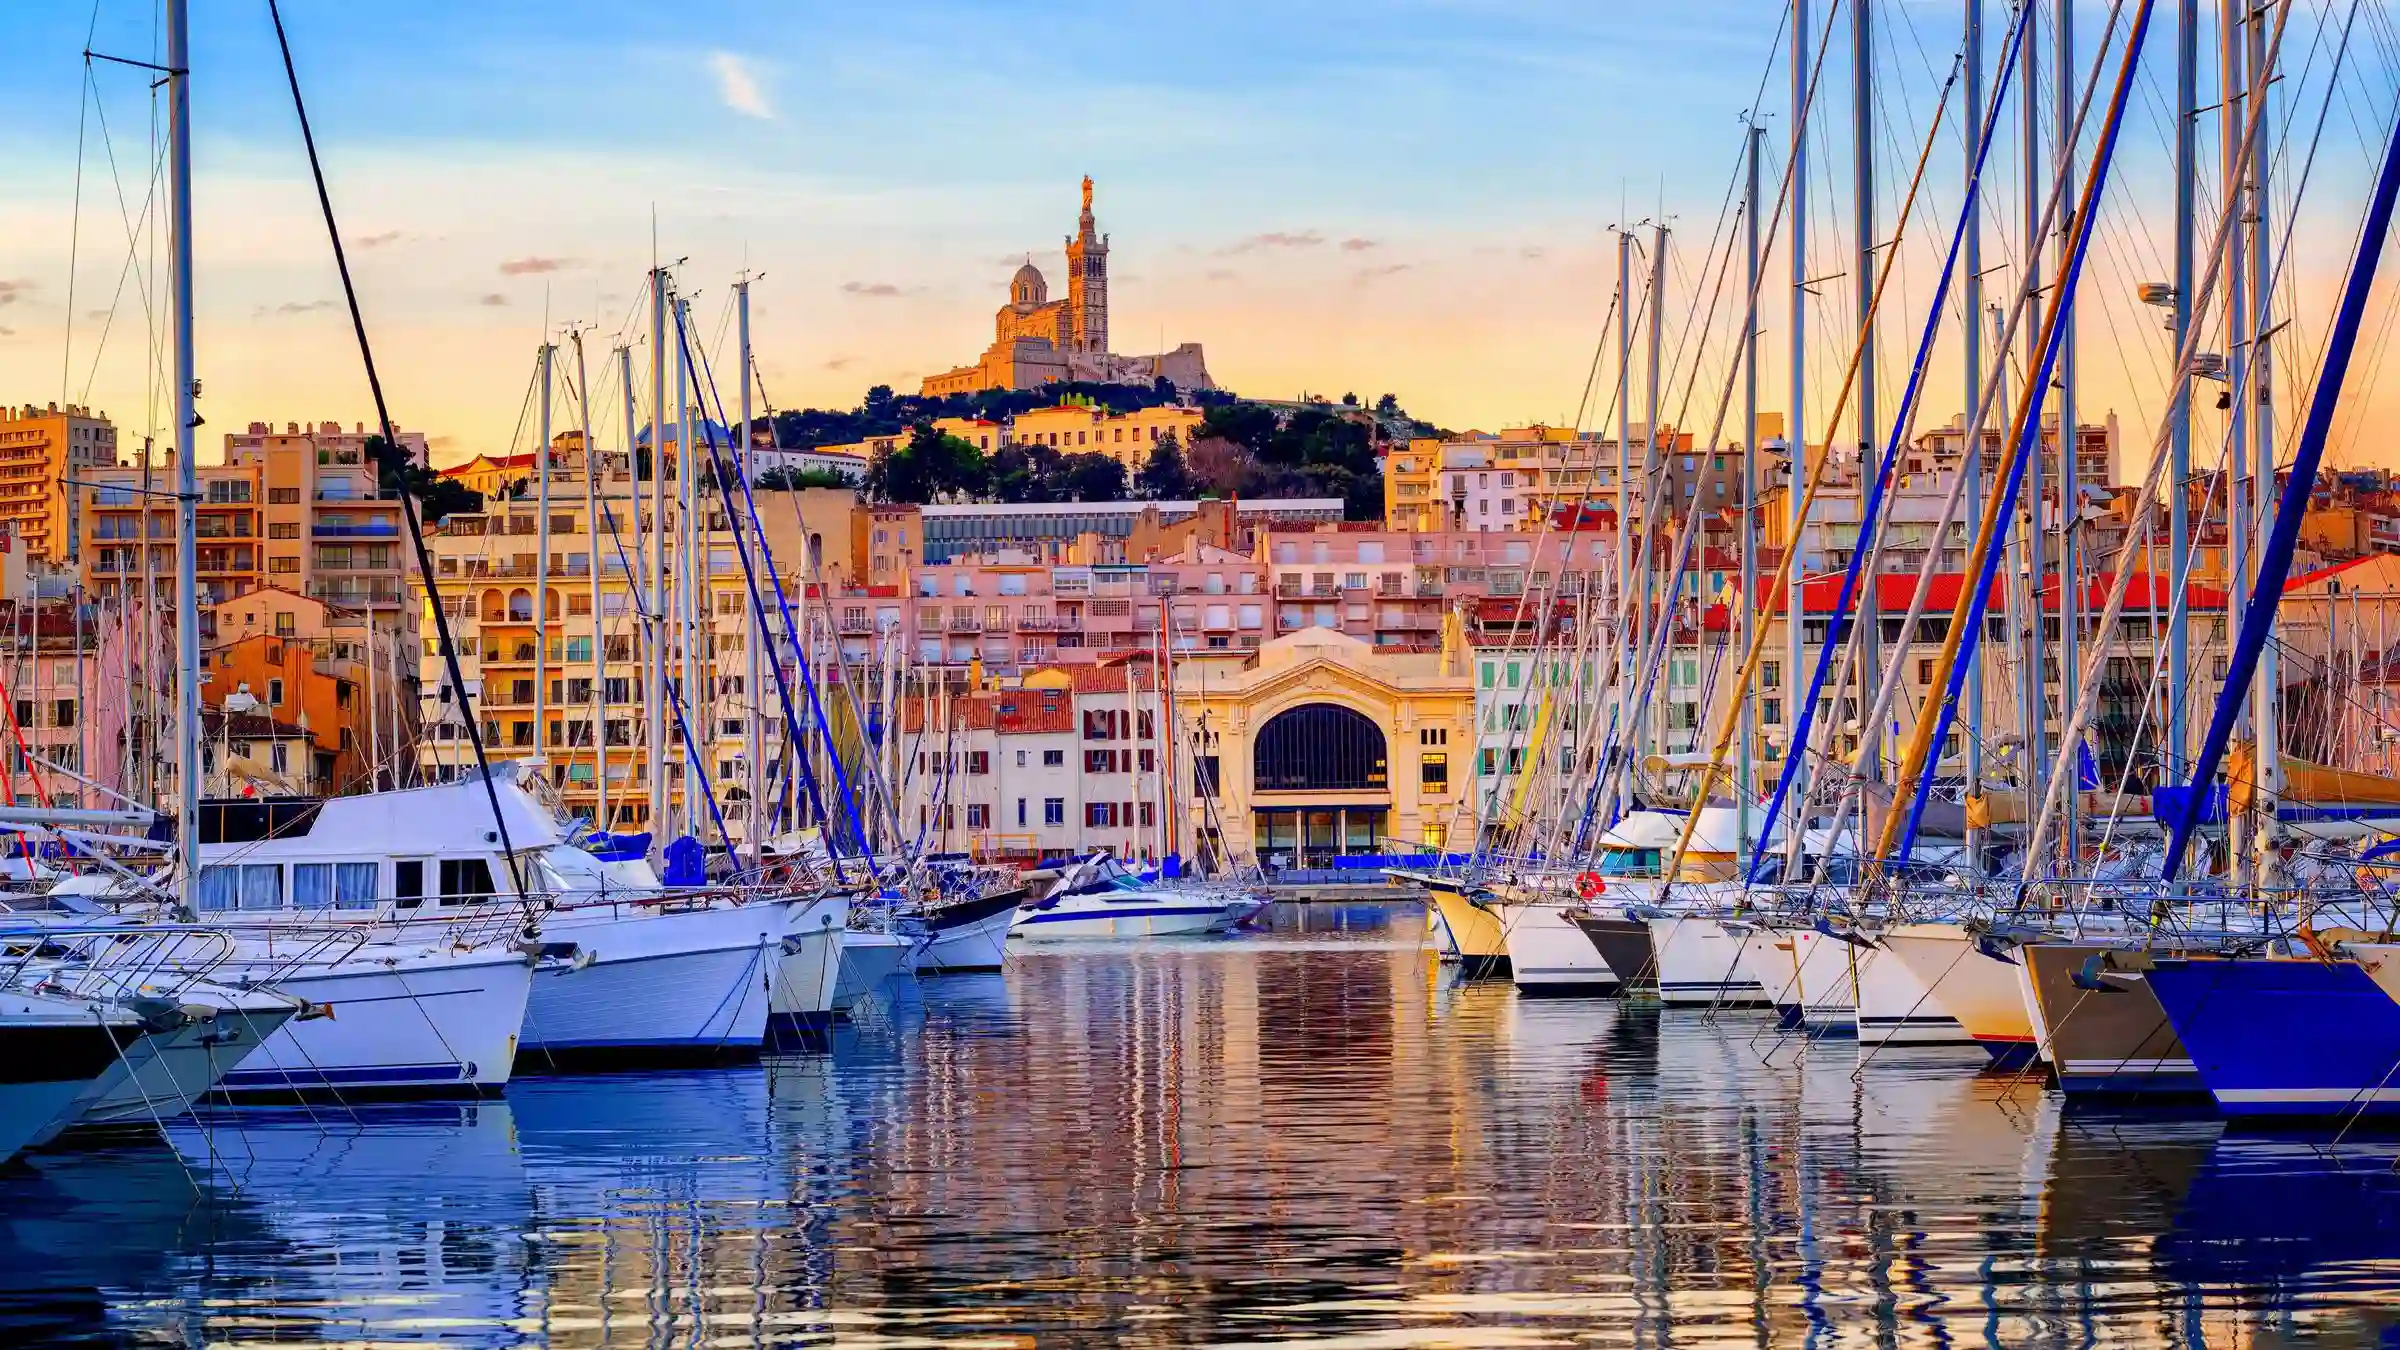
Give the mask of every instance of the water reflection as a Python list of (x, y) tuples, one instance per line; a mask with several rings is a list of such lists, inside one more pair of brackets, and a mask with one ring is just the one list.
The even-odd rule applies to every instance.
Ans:
[(1355, 908), (1277, 913), (1264, 936), (1029, 955), (1006, 973), (897, 989), (821, 1054), (714, 1072), (524, 1079), (503, 1100), (466, 1107), (218, 1112), (146, 1144), (45, 1157), (0, 1180), (0, 1344), (393, 1345), (1112, 1344), (1951, 1346), (2378, 1343), (2400, 1287), (2400, 1143), (2231, 1136), (2199, 1117), (2062, 1113), (2055, 1096), (1938, 1051), (1860, 1057), (1856, 1045), (1777, 1036), (1762, 1017), (1519, 998), (1504, 984), (1449, 981), (1424, 951), (1413, 911)]

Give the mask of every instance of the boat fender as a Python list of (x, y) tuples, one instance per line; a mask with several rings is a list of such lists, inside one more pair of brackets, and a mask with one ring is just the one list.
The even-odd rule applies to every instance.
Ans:
[(2094, 953), (2070, 977), (2074, 987), (2093, 993), (2113, 994), (2126, 992), (2122, 986), (2110, 982), (2104, 978), (2103, 972), (2107, 958), (2107, 953)]
[(1578, 874), (1576, 881), (1577, 894), (1582, 898), (1588, 900), (1598, 897), (1605, 891), (1605, 882), (1596, 872), (1585, 871)]

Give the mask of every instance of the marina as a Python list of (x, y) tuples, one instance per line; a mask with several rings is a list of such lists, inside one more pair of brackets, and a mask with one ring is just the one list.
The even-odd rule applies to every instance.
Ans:
[(12, 1344), (632, 1345), (770, 1343), (1645, 1345), (1692, 1336), (1761, 1345), (2378, 1344), (2394, 1327), (2388, 1270), (2400, 1247), (2392, 1145), (2375, 1137), (2233, 1133), (2205, 1110), (2082, 1112), (2024, 1075), (1974, 1073), (1979, 1052), (1892, 1047), (1863, 1067), (1854, 1043), (1777, 1033), (1771, 1015), (1519, 996), (1506, 981), (1457, 981), (1431, 957), (1415, 906), (1278, 907), (1255, 934), (1146, 943), (1047, 944), (996, 973), (894, 985), (812, 1054), (648, 1074), (522, 1074), (486, 1101), (211, 1109), (148, 1140), (40, 1156), (0, 1180), (0, 1337)]

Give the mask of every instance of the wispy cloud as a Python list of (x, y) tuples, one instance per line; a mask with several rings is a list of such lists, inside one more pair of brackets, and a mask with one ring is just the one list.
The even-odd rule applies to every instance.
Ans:
[(1230, 282), (1237, 279), (1236, 273), (1228, 269), (1211, 269), (1205, 275), (1204, 279), (1210, 282)]
[(849, 281), (842, 285), (841, 290), (846, 294), (870, 298), (898, 298), (907, 293), (903, 288), (893, 283), (879, 282)]
[(1277, 231), (1252, 235), (1220, 251), (1227, 254), (1239, 254), (1268, 249), (1297, 249), (1321, 247), (1325, 242), (1324, 236), (1317, 230)]
[(1379, 241), (1362, 237), (1351, 237), (1343, 240), (1339, 246), (1342, 251), (1355, 253), (1367, 251), (1380, 247)]
[(506, 306), (509, 302), (507, 297), (500, 293), (494, 292), (481, 295), (478, 300), (479, 305), (487, 307), (499, 307)]
[(848, 368), (856, 364), (859, 358), (849, 355), (843, 355), (831, 358), (823, 362), (821, 368), (828, 371), (840, 371)]
[(379, 248), (398, 241), (403, 237), (402, 231), (395, 229), (360, 236), (354, 240), (354, 246), (362, 250)]
[(756, 70), (747, 58), (724, 50), (710, 53), (709, 64), (716, 77), (720, 100), (731, 111), (760, 120), (774, 120), (775, 112), (761, 87)]
[(35, 289), (35, 283), (29, 280), (0, 280), (0, 308), (16, 303)]
[(1362, 285), (1403, 273), (1411, 270), (1411, 265), (1406, 263), (1396, 263), (1359, 269), (1352, 277), (1355, 282)]
[(502, 261), (498, 270), (502, 276), (517, 276), (554, 273), (575, 265), (571, 258), (530, 255), (525, 257)]
[(273, 306), (259, 306), (255, 312), (256, 317), (267, 317), (271, 315), (296, 315), (332, 309), (335, 305), (332, 300), (323, 298), (309, 301), (289, 301)]
[(17, 330), (11, 327), (4, 326), (0, 326), (0, 338), (17, 336)]

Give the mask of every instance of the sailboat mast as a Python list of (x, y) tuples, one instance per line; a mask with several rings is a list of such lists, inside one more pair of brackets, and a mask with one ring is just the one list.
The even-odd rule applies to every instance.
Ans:
[[(745, 626), (745, 753), (747, 780), (746, 826), (753, 867), (761, 866), (768, 829), (764, 813), (764, 789), (761, 652), (769, 636), (759, 621), (760, 608), (754, 604), (742, 606)], [(745, 482), (755, 484), (757, 476), (756, 451), (753, 431), (750, 370), (752, 360), (749, 277), (736, 282), (738, 360), (739, 464)]]
[(655, 837), (665, 836), (669, 811), (666, 770), (667, 736), (665, 702), (667, 632), (666, 627), (667, 493), (665, 474), (665, 427), (666, 295), (664, 270), (654, 267), (651, 273), (651, 346), (649, 443), (652, 511), (646, 532), (651, 546), (649, 577), (650, 600), (645, 626), (648, 638), (644, 684), (649, 789), (648, 822)]
[[(2043, 795), (2047, 757), (2044, 751), (2043, 547), (2040, 502), (2040, 427), (2035, 426), (2033, 452), (2025, 455), (2020, 468), (2019, 507), (2013, 533), (2019, 545), (2015, 582), (2008, 595), (2017, 682), (2020, 781), (2026, 818), (2030, 819)], [(2020, 155), (2023, 178), (2022, 285), (2035, 297), (2025, 329), (2027, 379), (2038, 361), (2043, 312), (2038, 290), (2043, 278), (2040, 96), (2038, 27), (2039, 7), (2025, 15), (2025, 32), (2020, 44), (2020, 78), (2022, 117)], [(2028, 858), (2021, 864), (2029, 877), (2035, 861)]]
[[(1857, 376), (1857, 457), (1863, 494), (1867, 476), (1875, 472), (1878, 417), (1875, 312), (1876, 255), (1880, 247), (1874, 191), (1874, 81), (1872, 0), (1852, 0), (1850, 29), (1853, 90), (1852, 132), (1855, 300), (1861, 354)], [(1854, 597), (1853, 642), (1861, 672), (1879, 668), (1878, 578), (1869, 573)], [(1880, 739), (1878, 727), (1862, 725), (1852, 775), (1860, 784), (1880, 780)], [(1838, 708), (1842, 690), (1833, 690)], [(1857, 540), (1852, 547), (1865, 547), (1865, 540)]]
[[(1632, 236), (1622, 226), (1617, 230), (1618, 260), (1617, 410), (1618, 418), (1616, 493), (1616, 600), (1619, 655), (1618, 674), (1619, 741), (1629, 755), (1637, 742), (1634, 729), (1637, 712), (1632, 700), (1632, 670), (1638, 627), (1632, 579), (1630, 492), (1631, 460), (1630, 456), (1631, 262)], [(1631, 772), (1618, 774), (1618, 796), (1611, 822), (1631, 810)]]
[[(1798, 557), (1804, 545), (1806, 506), (1802, 483), (1806, 473), (1806, 340), (1808, 191), (1806, 119), (1810, 83), (1809, 0), (1793, 0), (1790, 64), (1790, 197), (1789, 383), (1787, 396), (1785, 501), (1788, 512), (1785, 551)], [(1806, 815), (1807, 781), (1805, 750), (1794, 733), (1799, 721), (1802, 684), (1805, 568), (1796, 564), (1785, 567), (1782, 589), (1786, 650), (1782, 687), (1784, 746), (1791, 812), (1787, 825), (1787, 876), (1797, 870)]]
[[(1754, 601), (1757, 581), (1757, 473), (1760, 420), (1758, 402), (1759, 297), (1761, 288), (1760, 175), (1764, 129), (1753, 122), (1747, 136), (1745, 225), (1747, 302), (1743, 343), (1745, 429), (1739, 496), (1741, 513), (1738, 543), (1741, 605), (1728, 607), (1729, 614), (1738, 614), (1739, 648), (1745, 651), (1752, 647), (1753, 628), (1764, 620)], [(1751, 815), (1755, 797), (1752, 760), (1756, 729), (1755, 701), (1743, 697), (1737, 781), (1737, 860), (1751, 854)], [(1581, 670), (1583, 656), (1578, 643), (1576, 670)]]
[(548, 616), (549, 608), (550, 500), (550, 455), (556, 346), (545, 339), (539, 351), (540, 391), (539, 434), (536, 455), (537, 545), (534, 600), (535, 664), (532, 743), (534, 760), (542, 760), (546, 749)]
[[(2080, 652), (2081, 571), (2076, 531), (2078, 524), (2076, 310), (2072, 295), (2058, 297), (2063, 307), (2060, 324), (2058, 445), (2059, 617), (2059, 706), (2063, 711), (2077, 706)], [(2056, 172), (2063, 181), (2075, 180), (2077, 147), (2068, 134), (2076, 106), (2073, 0), (2058, 0), (2055, 17), (2056, 39), (2054, 90), (2059, 136), (2055, 150)], [(2067, 876), (2079, 872), (2078, 768), (2066, 794), (2062, 836)], [(2055, 242), (2061, 257), (2071, 247), (2073, 221), (2061, 217)], [(2047, 722), (2047, 707), (2039, 714)]]
[(605, 621), (601, 590), (602, 565), (599, 548), (599, 505), (600, 460), (593, 443), (587, 363), (581, 328), (572, 334), (575, 351), (579, 430), (585, 486), (585, 537), (587, 541), (587, 578), (591, 624), (590, 742), (593, 754), (597, 828), (608, 830), (605, 680)]
[[(2273, 285), (2270, 172), (2274, 156), (2272, 148), (2264, 146), (2248, 157), (2251, 286), (2252, 308), (2246, 348), (2250, 383), (2248, 409), (2253, 422), (2253, 482), (2257, 503), (2255, 529), (2262, 546), (2273, 532), (2278, 499), (2272, 385)], [(2280, 767), (2280, 660), (2276, 643), (2264, 646), (2253, 690), (2253, 717), (2256, 745), (2256, 799), (2261, 831), (2258, 841), (2260, 885), (2270, 885), (2281, 834), (2276, 815), (2282, 779)], [(2248, 59), (2248, 96), (2261, 105), (2257, 122), (2266, 136), (2274, 126), (2268, 104), (2273, 84), (2267, 66), (2264, 26), (2254, 10), (2242, 24)]]
[(683, 740), (683, 787), (679, 829), (699, 838), (705, 830), (699, 805), (707, 766), (703, 738), (709, 730), (699, 676), (700, 645), (706, 639), (701, 617), (706, 580), (698, 565), (696, 540), (701, 523), (697, 485), (698, 467), (690, 393), (693, 372), (685, 335), (689, 332), (690, 301), (679, 295), (675, 300), (676, 312), (677, 517), (678, 565), (675, 571), (680, 655), (680, 713), (675, 719)]
[[(2171, 573), (2167, 643), (2166, 739), (2161, 779), (2178, 781), (2185, 773), (2189, 744), (2186, 707), (2189, 669), (2189, 485), (2191, 477), (2191, 392), (2186, 381), (2171, 410), (2169, 493), (2169, 566)], [(2196, 113), (2199, 0), (2179, 0), (2176, 57), (2174, 297), (2171, 323), (2175, 351), (2184, 351), (2191, 321), (2195, 263), (2197, 147)]]
[[(1659, 421), (1666, 246), (1668, 231), (1662, 220), (1653, 224), (1646, 372), (1646, 429), (1643, 477), (1646, 504), (1657, 490), (1662, 452)], [(1660, 647), (1669, 654), (1663, 673), (1663, 694), (1644, 709), (1649, 753), (1665, 750), (1665, 706), (1673, 699), (1672, 622), (1672, 597), (1657, 596), (1656, 542), (1646, 508), (1641, 561), (1644, 660), (1661, 629), (1666, 636)], [(1667, 499), (1657, 515), (1663, 524), (1677, 503)]]
[[(1965, 421), (1961, 468), (1963, 500), (1980, 501), (1983, 389), (1981, 322), (1983, 307), (1981, 278), (1980, 200), (1972, 199), (1961, 225), (1961, 257), (1964, 275), (1960, 311)], [(1982, 0), (1965, 0), (1964, 25), (1963, 102), (1964, 176), (1971, 188), (1976, 180), (1982, 156), (1984, 127)], [(1964, 791), (1970, 799), (1981, 794), (1984, 697), (1981, 660), (1970, 664), (1966, 682), (1968, 727), (1963, 750)], [(1982, 831), (1970, 824), (1966, 841), (1969, 871), (1979, 875), (1982, 868)], [(1928, 544), (1937, 554), (1945, 552), (1946, 540), (1938, 535)], [(1940, 526), (1944, 535), (1952, 526)]]
[(200, 658), (196, 540), (197, 481), (195, 455), (197, 426), (193, 280), (191, 134), (188, 0), (165, 0), (167, 88), (168, 92), (172, 315), (177, 503), (178, 790), (177, 839), (180, 856), (180, 898), (187, 915), (197, 914), (199, 905), (198, 828), (201, 764), (199, 683)]
[[(2250, 309), (2246, 260), (2247, 214), (2238, 211), (2226, 239), (2225, 376), (2229, 405), (2225, 445), (2226, 510), (2226, 591), (2228, 598), (2240, 593), (2249, 579), (2249, 539), (2252, 522), (2248, 506), (2248, 442), (2244, 403), (2248, 393)], [(2220, 109), (2223, 190), (2229, 200), (2242, 191), (2246, 182), (2239, 147), (2246, 102), (2242, 29), (2247, 0), (2222, 0), (2219, 19)], [(2246, 873), (2248, 861), (2248, 819), (2227, 819), (2227, 869), (2236, 878)], [(2241, 730), (2238, 718), (2232, 732)]]

